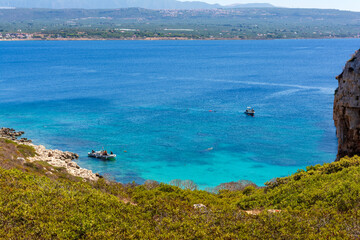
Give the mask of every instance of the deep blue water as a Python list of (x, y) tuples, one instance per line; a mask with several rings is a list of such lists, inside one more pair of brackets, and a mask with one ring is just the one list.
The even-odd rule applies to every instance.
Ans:
[[(121, 182), (135, 181), (141, 184), (146, 178), (166, 182), (175, 179), (192, 179), (202, 187), (213, 186), (226, 182), (247, 179), (260, 185), (275, 177), (286, 176), (308, 165), (333, 161), (336, 155), (337, 143), (332, 117), (333, 93), (338, 84), (334, 77), (341, 73), (344, 63), (360, 45), (360, 39), (337, 39), (333, 40), (226, 41), (113, 41), (55, 42), (0, 42), (0, 125), (26, 131), (26, 136), (48, 147), (77, 152), (82, 156), (78, 161), (81, 166), (103, 174), (108, 173)], [(86, 158), (87, 151), (103, 147), (118, 154), (118, 161), (108, 162)], [(243, 112), (248, 105), (256, 109), (256, 117), (247, 117)]]

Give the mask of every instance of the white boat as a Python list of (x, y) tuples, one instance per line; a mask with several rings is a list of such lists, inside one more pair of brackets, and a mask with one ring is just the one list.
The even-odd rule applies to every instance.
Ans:
[(101, 150), (103, 151), (93, 151), (88, 153), (88, 157), (97, 158), (105, 160), (115, 160), (116, 158), (116, 154), (108, 154), (107, 151)]
[(244, 113), (250, 116), (254, 116), (255, 114), (255, 110), (250, 107), (247, 107), (246, 111)]

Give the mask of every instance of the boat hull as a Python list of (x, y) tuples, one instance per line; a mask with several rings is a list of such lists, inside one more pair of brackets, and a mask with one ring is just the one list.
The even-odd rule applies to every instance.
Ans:
[(247, 115), (250, 116), (254, 116), (255, 114), (256, 113), (243, 112)]
[(103, 155), (99, 153), (88, 153), (88, 157), (100, 159), (105, 160), (116, 160), (116, 156), (115, 154), (107, 155)]

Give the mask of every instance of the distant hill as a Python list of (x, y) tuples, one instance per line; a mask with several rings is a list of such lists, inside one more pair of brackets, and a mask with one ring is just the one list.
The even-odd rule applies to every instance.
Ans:
[(71, 8), (94, 9), (107, 9), (122, 8), (137, 7), (151, 9), (205, 9), (228, 8), (261, 8), (274, 7), (270, 4), (265, 3), (245, 4), (236, 4), (228, 6), (224, 6), (217, 4), (209, 4), (204, 2), (198, 1), (193, 1), (183, 2), (175, 0), (74, 0), (7, 0), (0, 0), (0, 7), (33, 8), (63, 9)]
[(127, 39), (132, 38), (142, 39), (156, 37), (166, 38), (207, 39), (267, 39), (312, 38), (338, 38), (353, 37), (360, 38), (360, 13), (354, 12), (334, 10), (312, 9), (266, 8), (249, 8), (178, 10), (159, 10), (139, 8), (101, 9), (42, 9), (18, 8), (16, 9), (0, 9), (0, 36), (9, 39), (18, 37), (23, 38), (22, 33), (35, 33), (36, 38), (58, 37), (67, 38)]
[(234, 4), (225, 6), (223, 7), (230, 8), (271, 8), (276, 7), (271, 4), (267, 3), (248, 3), (246, 4)]

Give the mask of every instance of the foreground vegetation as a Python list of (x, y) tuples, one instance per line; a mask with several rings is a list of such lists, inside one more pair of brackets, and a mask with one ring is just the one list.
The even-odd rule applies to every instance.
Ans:
[(97, 182), (88, 182), (67, 174), (63, 169), (53, 167), (43, 162), (30, 163), (22, 160), (35, 153), (29, 149), (11, 142), (0, 139), (0, 238), (5, 239), (177, 239), (331, 239), (354, 239), (360, 237), (360, 158), (356, 156), (352, 158), (345, 158), (338, 162), (323, 165), (311, 166), (288, 177), (279, 179), (266, 183), (266, 187), (259, 188), (249, 182), (241, 182), (225, 184), (218, 188), (216, 193), (197, 190), (182, 189), (194, 186), (188, 182), (174, 181), (175, 186), (148, 181), (143, 185), (130, 184), (126, 185), (101, 179)]

